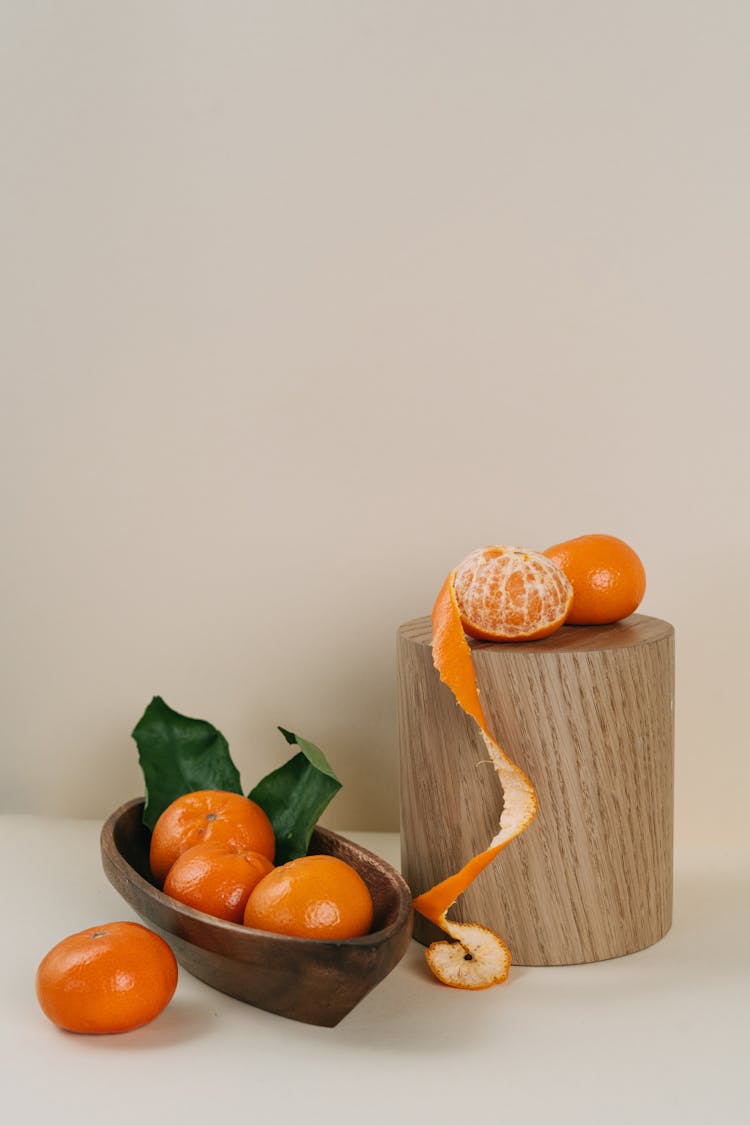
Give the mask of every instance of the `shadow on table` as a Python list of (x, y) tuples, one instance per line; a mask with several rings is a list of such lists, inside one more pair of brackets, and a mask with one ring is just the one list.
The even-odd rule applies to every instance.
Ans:
[(89, 1037), (89, 1043), (97, 1050), (153, 1050), (215, 1035), (228, 1019), (231, 1035), (277, 1041), (289, 1050), (308, 1048), (341, 1052), (402, 1052), (406, 1056), (449, 1053), (455, 1049), (456, 1027), (460, 1026), (461, 1042), (465, 1048), (516, 1034), (516, 1020), (534, 1020), (536, 1005), (551, 998), (566, 1013), (581, 1005), (620, 1004), (624, 1012), (658, 989), (666, 1002), (704, 988), (734, 987), (733, 981), (745, 968), (746, 935), (750, 928), (750, 874), (738, 868), (718, 869), (707, 864), (704, 868), (687, 870), (676, 877), (673, 927), (664, 939), (645, 950), (621, 958), (581, 966), (537, 968), (514, 966), (506, 984), (476, 993), (448, 988), (436, 981), (425, 964), (423, 947), (414, 941), (398, 967), (351, 1012), (337, 1028), (327, 1029), (286, 1020), (222, 996), (206, 986), (199, 985), (202, 996), (196, 999), (177, 996), (156, 1021), (128, 1035)]
[(746, 969), (747, 935), (750, 931), (750, 873), (736, 865), (722, 868), (707, 861), (705, 867), (683, 870), (676, 876), (673, 926), (663, 939), (647, 949), (626, 956), (589, 965), (544, 967), (513, 967), (507, 984), (481, 992), (463, 992), (442, 986), (432, 978), (424, 962), (423, 949), (414, 942), (403, 962), (340, 1026), (346, 1030), (338, 1045), (344, 1050), (392, 1050), (396, 1044), (407, 1054), (448, 1050), (455, 1044), (455, 1028), (460, 1025), (462, 1043), (481, 1042), (488, 1035), (501, 1041), (503, 1033), (514, 1035), (513, 1021), (529, 1017), (531, 1006), (551, 997), (566, 1011), (580, 1004), (621, 1003), (626, 1010), (658, 990), (668, 1005), (695, 991), (732, 989)]
[(213, 1021), (213, 1015), (210, 1006), (193, 999), (183, 999), (178, 994), (158, 1017), (150, 1023), (125, 1034), (85, 1036), (87, 1048), (104, 1051), (150, 1051), (173, 1047), (205, 1036)]

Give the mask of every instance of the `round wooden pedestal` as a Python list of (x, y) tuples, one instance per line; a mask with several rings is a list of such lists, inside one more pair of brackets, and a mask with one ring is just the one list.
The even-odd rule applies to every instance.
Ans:
[[(665, 935), (671, 923), (673, 853), (674, 633), (670, 624), (640, 614), (606, 627), (564, 627), (543, 641), (500, 644), (470, 641), (481, 701), (492, 734), (510, 757), (526, 771), (537, 791), (540, 809), (533, 824), (491, 863), (451, 908), (450, 918), (484, 924), (505, 938), (517, 965), (561, 965), (601, 960), (644, 949)], [(415, 896), (458, 869), (472, 856), (485, 849), (498, 827), (503, 793), (475, 723), (464, 714), (433, 668), (429, 617), (403, 624), (398, 634), (402, 871)], [(417, 914), (414, 935), (425, 944), (441, 935), (435, 927)]]

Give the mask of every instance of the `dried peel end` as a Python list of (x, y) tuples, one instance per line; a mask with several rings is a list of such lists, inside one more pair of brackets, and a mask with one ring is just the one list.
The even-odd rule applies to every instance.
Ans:
[(467, 990), (482, 990), (504, 982), (508, 977), (511, 961), (510, 951), (500, 937), (483, 926), (472, 923), (463, 924), (450, 922), (444, 918), (443, 928), (456, 940), (433, 942), (425, 952), (425, 957), (431, 971), (440, 982), (451, 987)]

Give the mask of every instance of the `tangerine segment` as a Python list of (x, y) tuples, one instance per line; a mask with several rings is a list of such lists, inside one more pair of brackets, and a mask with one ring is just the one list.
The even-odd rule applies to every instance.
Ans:
[(472, 637), (494, 641), (523, 641), (541, 638), (552, 633), (563, 624), (573, 599), (573, 589), (567, 577), (551, 560), (539, 553), (514, 547), (492, 546), (472, 551), (455, 570), (453, 582), (463, 629)]
[(154, 826), (150, 846), (150, 865), (154, 878), (162, 884), (172, 865), (182, 853), (200, 843), (211, 842), (226, 843), (238, 851), (256, 851), (273, 861), (275, 853), (275, 840), (272, 826), (266, 814), (259, 805), (240, 794), (218, 790), (198, 790), (181, 795), (165, 809)]
[(259, 882), (251, 893), (245, 910), (244, 924), (253, 928), (298, 937), (328, 940), (358, 937), (368, 933), (372, 925), (374, 910), (370, 891), (361, 876), (341, 859), (326, 855), (313, 855), (299, 858), (280, 866)]
[(66, 938), (51, 949), (40, 963), (36, 976), (36, 990), (39, 1003), (45, 1015), (58, 1026), (69, 1031), (88, 1034), (120, 1033), (139, 1027), (155, 1018), (168, 1004), (176, 988), (178, 972), (175, 958), (168, 944), (160, 937), (140, 924), (129, 922), (117, 922), (87, 929)]
[(180, 856), (170, 868), (164, 883), (164, 893), (186, 905), (227, 921), (241, 924), (249, 895), (258, 882), (274, 869), (270, 860), (260, 853), (252, 851), (239, 852), (225, 844), (210, 842), (191, 847)]
[(617, 537), (603, 534), (589, 534), (563, 542), (547, 549), (544, 553), (562, 569), (572, 584), (573, 600), (567, 620), (569, 624), (592, 625), (609, 624), (627, 617), (637, 609), (644, 596), (646, 587), (646, 575), (641, 559), (629, 545)]
[[(433, 608), (433, 661), (442, 681), (450, 688), (459, 704), (476, 722), (503, 790), (503, 806), (498, 831), (485, 850), (471, 859), (458, 871), (414, 899), (414, 908), (454, 938), (458, 946), (449, 956), (445, 950), (426, 953), (428, 964), (442, 982), (458, 987), (469, 987), (459, 981), (468, 978), (446, 967), (461, 958), (470, 957), (477, 962), (470, 975), (475, 982), (470, 987), (488, 987), (507, 977), (507, 965), (504, 975), (498, 975), (500, 960), (487, 957), (474, 958), (470, 945), (475, 927), (469, 924), (463, 926), (446, 919), (447, 912), (458, 897), (490, 862), (534, 820), (538, 806), (536, 794), (528, 777), (504, 752), (489, 732), (480, 700), (470, 650), (465, 637), (454, 582), (455, 570), (444, 583)], [(503, 949), (508, 949), (497, 935), (492, 935)]]

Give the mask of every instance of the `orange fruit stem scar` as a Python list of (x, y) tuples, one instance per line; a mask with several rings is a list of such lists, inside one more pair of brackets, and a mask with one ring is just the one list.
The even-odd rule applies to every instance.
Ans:
[(414, 908), (446, 932), (455, 941), (433, 943), (426, 952), (427, 962), (433, 972), (442, 982), (458, 988), (485, 988), (506, 979), (510, 965), (510, 953), (502, 939), (480, 925), (455, 923), (447, 919), (447, 912), (459, 896), (491, 861), (533, 821), (537, 811), (537, 797), (529, 778), (505, 753), (490, 734), (481, 704), (470, 649), (464, 633), (454, 582), (456, 573), (455, 569), (444, 582), (433, 609), (433, 662), (442, 682), (450, 688), (460, 706), (477, 724), (503, 789), (504, 803), (498, 831), (485, 850), (470, 860), (458, 871), (414, 899)]

